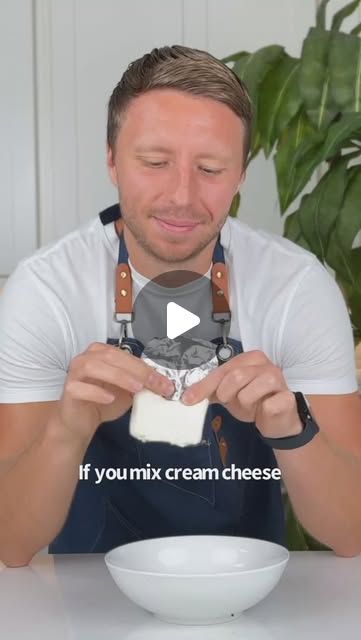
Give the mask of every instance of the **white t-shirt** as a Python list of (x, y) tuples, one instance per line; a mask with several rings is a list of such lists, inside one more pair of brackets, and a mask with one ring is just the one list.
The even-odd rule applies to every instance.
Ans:
[[(335, 281), (314, 255), (279, 235), (251, 228), (237, 219), (228, 218), (221, 232), (221, 239), (230, 273), (230, 301), (232, 312), (231, 337), (241, 339), (244, 351), (257, 349), (263, 351), (271, 361), (281, 368), (289, 388), (294, 391), (299, 390), (306, 394), (342, 394), (357, 391), (356, 365), (351, 325), (344, 299)], [(113, 223), (103, 226), (98, 216), (58, 241), (40, 249), (31, 256), (21, 261), (6, 283), (0, 297), (0, 403), (17, 403), (56, 400), (60, 398), (70, 362), (93, 342), (106, 342), (108, 337), (119, 338), (119, 325), (113, 319), (115, 270), (117, 262), (119, 241)], [(138, 289), (148, 281), (132, 269), (136, 296)]]

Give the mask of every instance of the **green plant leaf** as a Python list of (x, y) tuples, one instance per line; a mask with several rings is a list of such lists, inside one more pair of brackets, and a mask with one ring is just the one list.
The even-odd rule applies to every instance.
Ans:
[(283, 497), (284, 506), (285, 512), (286, 530), (287, 546), (290, 551), (309, 550), (329, 550), (329, 548), (313, 537), (302, 525), (297, 518), (292, 506), (288, 493), (286, 492)]
[(326, 28), (326, 8), (329, 1), (330, 0), (322, 0), (317, 10), (316, 17), (316, 23), (317, 27), (324, 29)]
[[(351, 322), (353, 327), (354, 333), (361, 334), (361, 296), (359, 290), (352, 289), (348, 297), (348, 302), (351, 314)], [(359, 249), (357, 254), (353, 257), (357, 260), (357, 264), (354, 263), (353, 267), (355, 276), (360, 277), (361, 273), (361, 249)]]
[(229, 216), (233, 217), (237, 217), (237, 214), (240, 204), (241, 197), (239, 192), (237, 192), (233, 198), (229, 212)]
[(350, 177), (348, 181), (342, 206), (338, 216), (335, 229), (338, 240), (345, 251), (351, 251), (353, 242), (357, 234), (361, 229), (361, 166), (353, 167), (350, 171)]
[(329, 551), (330, 549), (331, 548), (327, 546), (322, 543), (313, 537), (308, 531), (304, 530), (304, 534), (307, 546), (308, 546), (308, 550), (313, 551)]
[(251, 99), (253, 111), (253, 124), (251, 146), (253, 159), (261, 148), (261, 142), (259, 130), (257, 124), (258, 100), (258, 92), (264, 78), (274, 65), (280, 58), (284, 51), (284, 47), (277, 45), (271, 45), (260, 49), (253, 53), (239, 58), (233, 69), (239, 78), (245, 83)]
[(258, 126), (260, 133), (262, 144), (266, 157), (270, 154), (277, 138), (300, 109), (302, 102), (299, 90), (298, 76), (300, 65), (300, 61), (285, 54), (266, 76), (259, 91), (258, 112)]
[(307, 241), (301, 233), (297, 242), (298, 245), (302, 247), (308, 251), (311, 251), (311, 248)]
[(338, 113), (338, 108), (333, 104), (330, 92), (330, 81), (328, 67), (328, 54), (332, 33), (316, 28), (312, 28), (305, 39), (303, 44), (299, 77), (299, 88), (301, 96), (306, 106), (308, 116), (317, 129), (327, 127)]
[(353, 137), (353, 133), (361, 128), (361, 114), (345, 114), (343, 118), (329, 127), (327, 131), (321, 131), (311, 132), (304, 136), (304, 139), (296, 150), (288, 165), (284, 167), (284, 172), (281, 176), (280, 181), (277, 163), (276, 167), (279, 195), (280, 199), (281, 211), (284, 212), (295, 198), (305, 186), (312, 175), (317, 166), (326, 160), (339, 153), (343, 145), (347, 146), (347, 142)]
[(361, 128), (361, 113), (349, 113), (344, 115), (340, 120), (329, 127), (324, 145), (321, 154), (321, 160), (327, 160), (339, 151), (344, 144), (351, 140), (353, 134), (358, 132)]
[(295, 198), (299, 194), (309, 181), (315, 169), (320, 163), (320, 155), (322, 148), (322, 139), (315, 137), (306, 138), (302, 144), (300, 149), (296, 152), (295, 156), (288, 169), (288, 173), (283, 182), (284, 188), (279, 194), (280, 198), (281, 212), (284, 213)]
[(335, 32), (330, 43), (329, 59), (330, 89), (333, 101), (344, 113), (361, 112), (361, 40), (358, 36), (339, 32)]
[(295, 197), (295, 185), (301, 183), (303, 187), (311, 175), (315, 166), (318, 164), (317, 155), (322, 147), (326, 134), (327, 133), (315, 130), (305, 113), (301, 111), (292, 121), (288, 127), (284, 130), (279, 139), (277, 147), (277, 151), (274, 158), (277, 180), (277, 184), (280, 203), (281, 213), (284, 213)]
[(361, 29), (361, 23), (360, 23), (354, 27), (350, 32), (351, 34), (356, 35), (360, 33)]
[(335, 13), (331, 25), (331, 30), (339, 31), (341, 26), (344, 19), (349, 16), (357, 9), (360, 4), (360, 0), (354, 0), (349, 3), (344, 7)]
[(252, 127), (251, 146), (251, 151), (249, 155), (246, 164), (246, 168), (250, 164), (253, 159), (257, 156), (262, 147), (261, 144), (260, 135), (256, 125)]
[(238, 67), (236, 72), (240, 79), (245, 83), (254, 105), (257, 101), (258, 88), (266, 75), (281, 56), (284, 51), (284, 47), (277, 45), (272, 45), (260, 49), (253, 53), (248, 55), (247, 59), (243, 58), (242, 61), (242, 67)]
[(338, 242), (337, 235), (333, 233), (330, 239), (327, 251), (326, 259), (327, 263), (337, 274), (338, 280), (353, 287), (353, 275), (349, 265), (349, 260), (350, 252), (343, 249)]
[[(243, 51), (237, 54), (237, 58), (233, 66), (232, 70), (243, 83), (244, 70), (247, 65), (250, 58), (252, 58), (252, 54)], [(257, 128), (254, 123), (254, 115), (253, 116), (253, 123), (251, 133), (251, 143), (250, 147), (254, 157), (256, 156), (260, 149), (259, 141), (257, 144), (256, 138), (260, 139), (259, 138)], [(254, 106), (252, 103), (252, 109), (253, 115), (254, 113)], [(251, 102), (253, 97), (250, 94)], [(247, 162), (248, 164), (250, 160), (248, 158)], [(246, 87), (248, 91), (248, 87), (246, 86)]]
[(251, 53), (245, 52), (240, 52), (239, 56), (235, 62), (232, 68), (233, 72), (242, 80), (244, 67), (245, 67), (249, 59), (252, 55)]
[(307, 241), (302, 234), (300, 228), (299, 221), (298, 210), (288, 215), (285, 221), (283, 236), (309, 251), (311, 251), (311, 248)]
[[(351, 250), (350, 261), (351, 266), (352, 270), (355, 275), (355, 278), (358, 283), (361, 287), (361, 247), (359, 246), (357, 247), (356, 247)], [(359, 300), (360, 306), (361, 304), (361, 298), (360, 296)]]
[(245, 55), (249, 55), (249, 53), (244, 51), (240, 51), (242, 52), (237, 52), (235, 53), (220, 59), (220, 61), (224, 63), (225, 64), (231, 62), (235, 62), (240, 59), (244, 57)]
[[(361, 296), (358, 290), (355, 290), (352, 284), (350, 284), (349, 278), (345, 279), (338, 268), (336, 271), (336, 280), (342, 291), (344, 296), (346, 299), (353, 331), (355, 343), (356, 344), (361, 341)], [(359, 283), (361, 279), (361, 247), (358, 247), (349, 254), (349, 266), (354, 278)]]
[(283, 236), (296, 243), (297, 243), (300, 238), (301, 234), (301, 230), (299, 221), (298, 210), (287, 216), (284, 223)]
[(359, 253), (357, 249), (352, 250), (352, 244), (357, 234), (361, 227), (361, 210), (360, 206), (361, 188), (361, 167), (357, 167), (357, 172), (355, 166), (347, 172), (349, 177), (347, 183), (344, 199), (331, 235), (326, 256), (327, 262), (337, 273), (338, 278), (344, 282), (344, 285), (352, 287), (352, 295), (361, 300), (361, 289), (360, 262)]
[(290, 551), (303, 550), (308, 550), (308, 545), (304, 533), (303, 527), (299, 522), (295, 514), (288, 494), (284, 496), (285, 517), (286, 523), (286, 532), (287, 546)]
[(339, 159), (322, 178), (311, 193), (303, 197), (298, 212), (299, 223), (301, 234), (306, 240), (312, 251), (320, 260), (323, 264), (326, 260), (327, 248), (331, 232), (337, 218), (342, 202), (344, 196), (346, 180), (347, 165), (349, 161), (349, 156)]

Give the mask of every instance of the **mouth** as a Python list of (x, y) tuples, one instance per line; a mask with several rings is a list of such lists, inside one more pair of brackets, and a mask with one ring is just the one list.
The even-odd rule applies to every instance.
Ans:
[(193, 231), (197, 227), (199, 223), (186, 220), (175, 220), (173, 221), (169, 219), (160, 218), (154, 217), (155, 220), (158, 226), (172, 233), (181, 234), (187, 233)]

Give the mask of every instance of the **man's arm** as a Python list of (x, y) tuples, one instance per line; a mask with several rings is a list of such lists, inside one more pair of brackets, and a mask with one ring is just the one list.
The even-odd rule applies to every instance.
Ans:
[(28, 563), (34, 554), (54, 539), (62, 527), (67, 515), (78, 479), (79, 465), (96, 430), (102, 422), (113, 420), (125, 413), (131, 406), (134, 393), (144, 387), (160, 395), (168, 396), (174, 392), (174, 384), (140, 359), (112, 346), (94, 342), (86, 351), (72, 360), (61, 397), (58, 402), (21, 405), (0, 404), (0, 558), (7, 566), (21, 566)]
[(302, 524), (314, 537), (333, 549), (340, 556), (353, 556), (361, 553), (361, 396), (357, 393), (338, 395), (307, 395), (311, 410), (320, 428), (320, 432), (309, 444), (294, 450), (273, 450), (279, 466), (296, 515)]
[(65, 520), (78, 479), (78, 466), (82, 461), (88, 442), (85, 438), (74, 438), (59, 425), (57, 410), (58, 402), (15, 404), (0, 404), (0, 559), (7, 565), (13, 567), (27, 565), (33, 555), (52, 540), (61, 528)]
[[(294, 450), (285, 451), (275, 450), (275, 455), (297, 516), (310, 533), (341, 556), (353, 556), (361, 553), (361, 399), (357, 393), (338, 395), (309, 395), (311, 410), (321, 430), (308, 444)], [(281, 371), (261, 351), (251, 351), (237, 356), (213, 371), (205, 378), (188, 388), (182, 396), (183, 403), (192, 404), (207, 397), (212, 402), (221, 402), (235, 418), (241, 421), (254, 422), (264, 437), (273, 438), (296, 435), (302, 430), (294, 395), (288, 388)]]

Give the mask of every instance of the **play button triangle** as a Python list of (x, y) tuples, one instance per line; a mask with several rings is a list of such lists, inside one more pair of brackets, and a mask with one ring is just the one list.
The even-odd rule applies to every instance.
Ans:
[(167, 305), (167, 338), (173, 339), (185, 333), (200, 323), (200, 318), (196, 315), (174, 302), (169, 302)]

